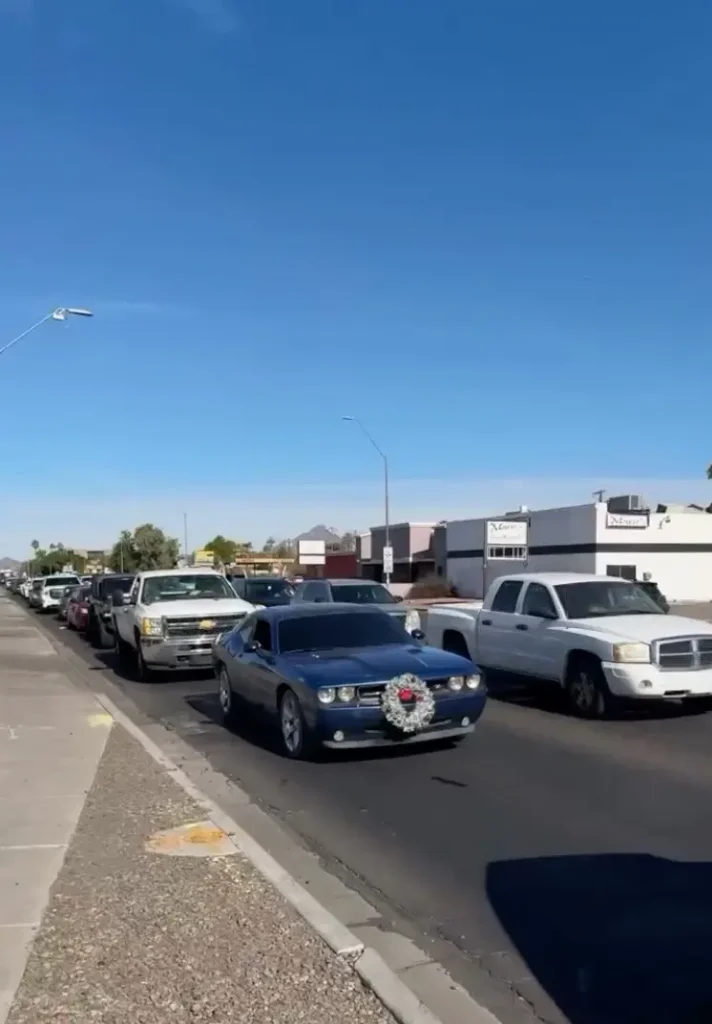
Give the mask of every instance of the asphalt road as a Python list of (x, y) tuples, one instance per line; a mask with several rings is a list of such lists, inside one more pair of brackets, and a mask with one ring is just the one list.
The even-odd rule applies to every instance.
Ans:
[[(168, 725), (298, 834), (332, 868), (411, 934), (428, 937), (455, 977), (508, 1024), (525, 1020), (585, 1024), (685, 1024), (712, 1020), (712, 715), (677, 709), (614, 722), (583, 723), (563, 715), (555, 699), (539, 696), (522, 682), (500, 682), (474, 738), (457, 749), (360, 756), (314, 764), (286, 762), (276, 751), (270, 735), (248, 728), (236, 735), (221, 728), (213, 680), (168, 677), (150, 685), (121, 680), (123, 690), (145, 714)], [(42, 622), (97, 670), (114, 673), (112, 652), (98, 653), (49, 617)], [(492, 1000), (505, 985), (522, 996), (518, 1008), (508, 1018)]]

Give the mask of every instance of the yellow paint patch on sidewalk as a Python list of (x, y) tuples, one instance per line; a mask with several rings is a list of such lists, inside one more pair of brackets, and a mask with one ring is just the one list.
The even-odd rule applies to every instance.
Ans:
[(227, 834), (221, 829), (209, 821), (185, 824), (173, 829), (157, 832), (146, 841), (146, 849), (150, 852), (175, 856), (210, 857), (222, 857), (236, 854), (236, 848)]
[(91, 728), (110, 727), (113, 723), (113, 719), (111, 715), (107, 713), (95, 713), (88, 716), (88, 723)]

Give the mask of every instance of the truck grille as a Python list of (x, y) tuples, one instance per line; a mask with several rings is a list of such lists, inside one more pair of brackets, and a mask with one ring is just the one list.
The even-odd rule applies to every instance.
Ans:
[[(357, 687), (357, 699), (360, 706), (379, 706), (382, 694), (385, 689), (386, 682), (377, 682), (370, 684), (365, 684)], [(448, 678), (425, 681), (431, 690), (435, 694), (447, 688)]]
[(659, 641), (655, 649), (655, 659), (662, 670), (679, 671), (706, 669), (712, 667), (712, 636), (693, 636), (673, 640)]
[(186, 618), (166, 618), (165, 623), (165, 635), (169, 638), (200, 638), (215, 637), (231, 630), (246, 617), (243, 613), (239, 615), (206, 617), (206, 616)]

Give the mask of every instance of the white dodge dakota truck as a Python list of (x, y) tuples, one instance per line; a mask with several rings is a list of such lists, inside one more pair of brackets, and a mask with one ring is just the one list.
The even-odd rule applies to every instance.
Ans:
[(121, 668), (146, 682), (154, 671), (212, 669), (212, 647), (221, 634), (230, 630), (253, 609), (252, 605), (238, 597), (227, 580), (213, 569), (186, 569), (146, 571), (138, 574), (128, 595), (118, 590), (112, 597), (114, 634)]
[(424, 628), (427, 643), (466, 655), (483, 668), (559, 683), (565, 691), (573, 711), (583, 718), (605, 717), (623, 700), (676, 700), (712, 697), (712, 623), (663, 613), (658, 605), (636, 584), (619, 578), (584, 574), (543, 572), (499, 577), (489, 588), (484, 601), (428, 608)]

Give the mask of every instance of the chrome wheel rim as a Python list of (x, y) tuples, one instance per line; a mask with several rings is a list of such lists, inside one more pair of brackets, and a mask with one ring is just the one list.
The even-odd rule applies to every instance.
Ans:
[(598, 699), (598, 692), (594, 682), (586, 672), (579, 672), (573, 682), (571, 690), (574, 703), (578, 710), (584, 713), (589, 713), (596, 708)]
[(232, 703), (232, 696), (225, 668), (220, 670), (219, 679), (219, 700), (223, 714), (230, 714)]
[(292, 694), (286, 694), (282, 701), (281, 716), (282, 733), (285, 746), (290, 753), (294, 754), (300, 749), (301, 743), (301, 718), (296, 699)]

